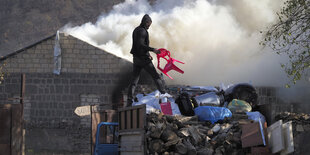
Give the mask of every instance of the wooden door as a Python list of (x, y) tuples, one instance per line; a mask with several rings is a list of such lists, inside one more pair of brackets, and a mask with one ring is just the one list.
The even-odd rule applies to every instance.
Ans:
[(23, 131), (22, 124), (22, 115), (21, 111), (22, 109), (22, 105), (20, 104), (0, 104), (0, 155), (21, 155), (22, 145), (22, 129)]

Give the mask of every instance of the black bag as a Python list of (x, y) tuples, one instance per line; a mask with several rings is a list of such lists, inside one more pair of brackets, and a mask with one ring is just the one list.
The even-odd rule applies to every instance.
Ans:
[(186, 93), (182, 93), (182, 94), (178, 96), (178, 97), (175, 101), (176, 105), (177, 103), (179, 107), (179, 109), (182, 115), (189, 116), (193, 116), (195, 115), (194, 110), (194, 104), (192, 104), (191, 100), (188, 94)]

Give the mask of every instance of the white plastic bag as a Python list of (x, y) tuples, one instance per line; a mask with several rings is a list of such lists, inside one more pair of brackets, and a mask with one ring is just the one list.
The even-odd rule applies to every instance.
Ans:
[(59, 31), (57, 31), (55, 40), (54, 51), (54, 68), (53, 73), (59, 75), (60, 75), (61, 69), (61, 49), (59, 41), (60, 40), (59, 37)]
[(157, 90), (153, 92), (148, 94), (145, 96), (142, 95), (144, 94), (139, 94), (135, 96), (138, 98), (138, 102), (134, 102), (132, 105), (134, 106), (139, 105), (146, 104), (146, 113), (156, 112), (161, 111), (161, 107), (159, 103), (160, 98), (162, 101), (166, 99), (171, 103), (171, 106), (173, 115), (181, 115), (178, 105), (175, 102), (175, 101), (170, 94), (167, 93), (163, 94), (162, 94)]

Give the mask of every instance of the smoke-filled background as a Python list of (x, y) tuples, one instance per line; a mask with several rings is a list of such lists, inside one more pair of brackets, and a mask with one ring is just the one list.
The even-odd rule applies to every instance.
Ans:
[[(132, 57), (130, 51), (132, 44), (132, 32), (140, 23), (142, 16), (147, 13), (152, 18), (153, 22), (149, 30), (150, 38), (150, 46), (157, 48), (165, 48), (171, 51), (172, 57), (186, 63), (184, 64), (175, 63), (186, 73), (180, 74), (174, 71), (168, 73), (176, 80), (171, 80), (166, 77), (166, 83), (171, 84), (202, 85), (218, 85), (222, 83), (227, 84), (242, 82), (249, 82), (257, 86), (284, 86), (288, 81), (286, 75), (280, 65), (289, 60), (274, 53), (268, 48), (263, 48), (259, 44), (262, 38), (260, 31), (264, 30), (277, 19), (275, 12), (282, 7), (284, 0), (186, 0), (182, 1), (178, 0), (172, 0), (166, 1), (162, 0), (152, 1), (151, 5), (148, 0), (126, 0), (126, 1), (113, 7), (112, 11), (101, 15), (98, 19), (96, 23), (89, 23), (76, 27), (70, 27), (70, 23), (63, 28), (63, 31), (125, 59), (132, 61)], [(305, 84), (309, 86), (309, 81), (305, 81), (297, 83), (303, 85)], [(152, 54), (154, 59), (154, 64), (157, 65), (156, 55)]]

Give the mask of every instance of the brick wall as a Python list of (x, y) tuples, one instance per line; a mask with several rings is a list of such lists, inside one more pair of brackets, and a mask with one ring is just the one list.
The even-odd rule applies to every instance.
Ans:
[[(45, 40), (17, 54), (6, 59), (7, 64), (6, 68), (10, 73), (0, 86), (0, 99), (1, 103), (15, 103), (19, 100), (6, 100), (10, 98), (18, 97), (20, 93), (20, 77), (21, 73), (26, 73), (26, 87), (24, 105), (24, 114), (26, 133), (26, 154), (54, 153), (65, 154), (90, 153), (90, 142), (91, 130), (90, 117), (84, 117), (77, 116), (74, 112), (75, 108), (81, 106), (90, 104), (103, 106), (109, 108), (117, 108), (119, 102), (121, 102), (121, 92), (128, 86), (132, 68), (132, 63), (90, 45), (71, 36), (65, 36), (61, 33), (60, 38), (60, 44), (62, 51), (62, 67), (60, 76), (53, 74), (54, 60), (53, 53), (54, 37)], [(149, 83), (149, 80), (143, 80), (143, 76), (141, 83)]]
[[(65, 36), (62, 34), (60, 34), (60, 44), (62, 51), (62, 73), (119, 73), (126, 67), (131, 64), (127, 61), (88, 44), (71, 36)], [(52, 73), (53, 69), (53, 55), (54, 37), (46, 40), (8, 59), (7, 60), (7, 68), (9, 72), (26, 73), (34, 73), (38, 72), (43, 73)]]
[(256, 87), (256, 92), (257, 90), (259, 104), (270, 104), (275, 103), (277, 102), (276, 89), (275, 87)]
[(264, 115), (266, 120), (268, 124), (269, 125), (273, 123), (274, 122), (274, 118), (276, 113), (275, 109), (275, 105), (276, 105), (278, 101), (278, 97), (276, 94), (277, 89), (274, 87), (256, 87), (256, 91), (258, 95), (258, 99), (259, 111)]
[[(310, 109), (308, 102), (310, 97), (306, 96), (302, 96), (308, 94), (305, 92), (309, 92), (310, 89), (306, 87), (301, 87), (299, 91), (300, 92), (295, 92), (296, 91), (278, 87), (256, 87), (256, 88), (258, 95), (258, 99), (260, 107), (260, 111), (264, 114), (269, 124), (269, 125), (273, 123), (274, 123), (276, 115), (283, 112), (307, 113), (309, 113)], [(288, 96), (284, 96), (287, 95), (294, 96), (294, 98), (289, 100), (284, 100)], [(293, 95), (289, 94), (289, 92), (293, 92), (296, 93)], [(279, 91), (282, 91), (282, 92), (283, 93), (279, 93)], [(284, 91), (287, 91), (285, 95)], [(300, 97), (304, 97), (304, 98), (300, 98)]]

